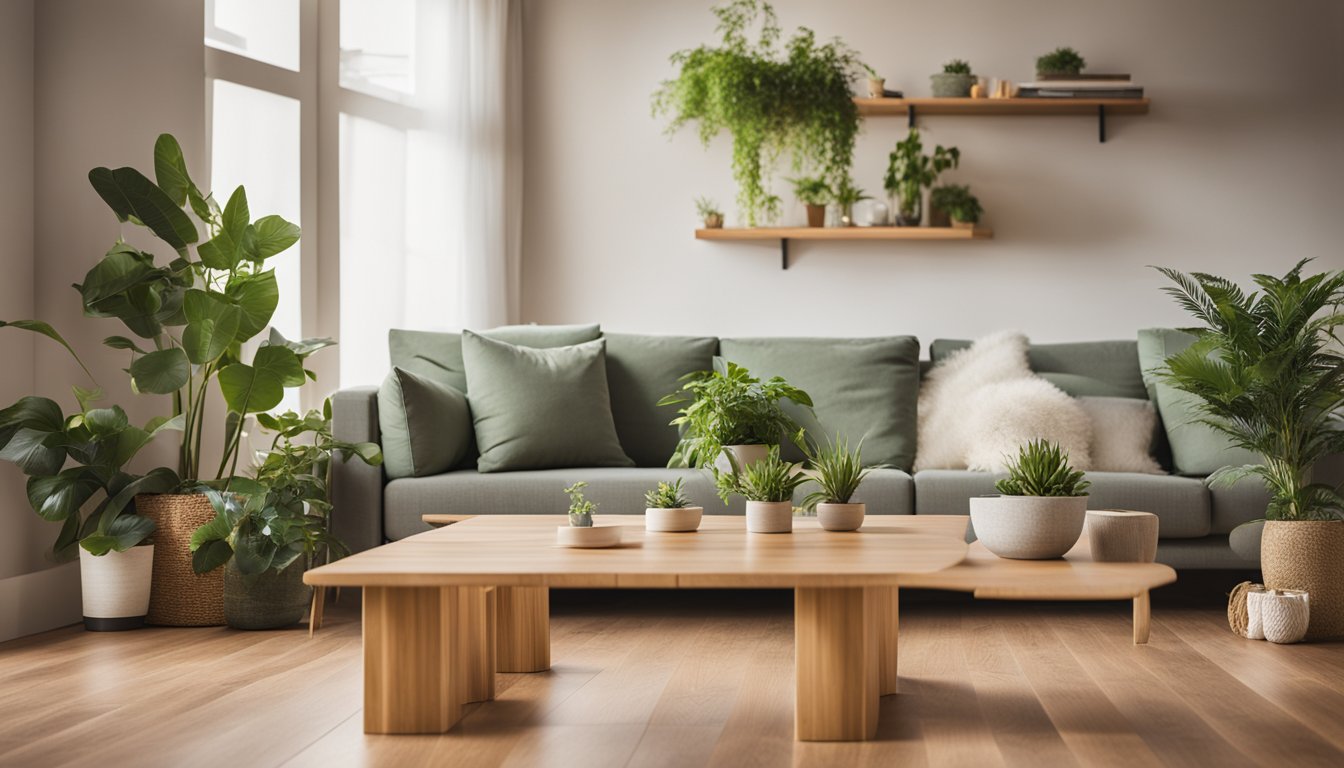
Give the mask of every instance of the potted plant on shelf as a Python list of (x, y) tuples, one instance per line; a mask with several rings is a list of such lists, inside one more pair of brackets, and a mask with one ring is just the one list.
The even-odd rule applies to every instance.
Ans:
[(1024, 445), (1008, 464), (1008, 476), (995, 483), (1000, 495), (970, 498), (970, 516), (975, 535), (993, 554), (1010, 559), (1051, 559), (1061, 557), (1075, 545), (1082, 531), (1086, 516), (1088, 482), (1081, 471), (1074, 470), (1069, 464), (1069, 455), (1056, 444), (1043, 440), (1033, 440)]
[(979, 221), (983, 211), (977, 198), (970, 193), (968, 185), (943, 185), (932, 189), (930, 196), (930, 218), (931, 226), (952, 226), (962, 228), (973, 229)]
[(257, 415), (258, 424), (274, 434), (270, 447), (253, 470), (253, 479), (235, 478), (230, 492), (206, 491), (217, 516), (192, 534), (193, 569), (200, 574), (224, 567), (224, 617), (230, 627), (249, 630), (279, 629), (300, 622), (312, 599), (312, 589), (301, 580), (305, 570), (347, 553), (345, 546), (331, 534), (329, 493), (333, 453), (348, 460), (356, 456), (373, 467), (382, 464), (381, 449), (374, 443), (350, 443), (333, 439), (331, 428), (331, 405), (328, 399), (320, 412)]
[(866, 84), (868, 97), (874, 99), (883, 98), (885, 91), (885, 79), (879, 75), (877, 71), (869, 65), (865, 63), (860, 64), (867, 74), (867, 79)]
[(893, 208), (896, 212), (898, 223), (902, 226), (918, 226), (922, 218), (922, 200), (923, 190), (933, 185), (943, 171), (958, 167), (960, 154), (956, 147), (945, 148), (938, 144), (931, 156), (924, 153), (919, 129), (911, 128), (907, 137), (899, 142), (889, 156), (889, 163), (883, 185), (893, 200)]
[(785, 435), (796, 435), (798, 424), (780, 405), (785, 400), (810, 409), (813, 403), (808, 393), (789, 384), (782, 377), (773, 377), (763, 382), (737, 363), (716, 358), (712, 370), (693, 372), (682, 377), (683, 385), (679, 390), (660, 399), (658, 406), (684, 405), (670, 424), (682, 430), (682, 436), (667, 466), (705, 468), (716, 472), (731, 472), (733, 468), (747, 466), (765, 458), (769, 445), (777, 445)]
[(862, 443), (850, 453), (847, 441), (837, 439), (823, 448), (808, 454), (810, 473), (819, 488), (804, 497), (803, 508), (810, 512), (815, 511), (822, 528), (829, 531), (856, 531), (862, 525), (866, 508), (864, 503), (852, 503), (851, 498), (870, 470), (864, 467), (861, 460)]
[[(761, 220), (772, 220), (778, 215), (778, 198), (770, 192), (771, 172), (777, 157), (790, 156), (792, 169), (815, 168), (834, 184), (850, 167), (860, 119), (850, 88), (860, 66), (857, 55), (837, 39), (819, 44), (813, 31), (801, 27), (780, 49), (781, 31), (772, 6), (760, 0), (731, 0), (715, 7), (721, 43), (677, 52), (670, 59), (678, 71), (674, 79), (664, 81), (653, 97), (653, 113), (669, 118), (669, 134), (692, 122), (704, 144), (724, 130), (732, 135), (732, 171), (738, 186), (738, 203), (748, 227)], [(759, 32), (752, 40), (751, 33), (759, 25)]]
[(945, 64), (942, 72), (931, 76), (932, 86), (932, 96), (939, 98), (964, 98), (970, 96), (971, 87), (975, 84), (976, 80), (969, 64), (965, 60), (955, 59)]
[(1042, 80), (1067, 76), (1071, 77), (1079, 75), (1086, 65), (1086, 61), (1077, 51), (1070, 47), (1060, 47), (1051, 52), (1041, 56), (1036, 61), (1036, 73), (1037, 79)]
[(746, 501), (746, 528), (750, 533), (790, 533), (792, 529), (793, 506), (792, 499), (794, 491), (809, 479), (798, 464), (783, 461), (780, 457), (778, 445), (771, 445), (764, 459), (739, 468), (734, 460), (733, 472), (718, 473), (716, 482), (720, 495), (726, 500), (733, 495), (741, 495)]
[(1159, 270), (1175, 284), (1165, 289), (1201, 326), (1187, 330), (1198, 338), (1188, 349), (1167, 358), (1157, 374), (1169, 384), (1198, 398), (1203, 423), (1263, 459), (1259, 464), (1223, 468), (1209, 478), (1210, 485), (1224, 485), (1246, 477), (1260, 477), (1271, 495), (1264, 520), (1262, 533), (1259, 556), (1267, 589), (1307, 591), (1311, 596), (1309, 639), (1344, 635), (1344, 534), (1344, 498), (1339, 487), (1312, 481), (1313, 469), (1323, 457), (1344, 452), (1344, 355), (1338, 347), (1340, 329), (1344, 327), (1344, 271), (1302, 276), (1305, 259), (1282, 277), (1260, 274), (1252, 278), (1260, 290), (1247, 295), (1231, 280), (1207, 274), (1185, 274), (1164, 267)]
[(683, 478), (678, 478), (671, 483), (659, 482), (656, 488), (645, 493), (645, 526), (647, 531), (666, 532), (691, 532), (697, 530), (703, 516), (703, 507), (691, 505), (683, 490)]
[(806, 207), (808, 227), (822, 227), (825, 223), (826, 207), (834, 197), (830, 184), (822, 177), (802, 177), (791, 180), (794, 186), (795, 195)]
[(847, 174), (835, 188), (834, 197), (837, 204), (840, 208), (841, 218), (841, 226), (854, 226), (853, 206), (859, 201), (870, 199), (861, 188), (855, 186), (852, 179)]
[(599, 548), (613, 546), (619, 543), (621, 538), (621, 527), (614, 525), (595, 525), (592, 516), (599, 504), (586, 499), (583, 489), (589, 485), (586, 481), (578, 481), (563, 489), (569, 499), (568, 518), (568, 525), (557, 527), (557, 541), (560, 546), (578, 548)]
[(714, 201), (706, 197), (698, 197), (695, 202), (697, 212), (703, 223), (704, 228), (709, 229), (719, 229), (723, 227), (724, 221), (724, 217), (722, 211)]

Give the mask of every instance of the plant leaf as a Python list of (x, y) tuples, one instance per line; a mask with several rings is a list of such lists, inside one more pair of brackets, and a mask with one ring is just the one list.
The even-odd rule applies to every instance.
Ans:
[(230, 410), (236, 413), (246, 414), (269, 410), (279, 404), (283, 398), (283, 389), (287, 386), (300, 386), (304, 380), (303, 368), (298, 358), (290, 349), (278, 346), (262, 346), (257, 351), (252, 365), (236, 363), (223, 368), (218, 375), (220, 386)]
[(8, 326), (41, 334), (55, 341), (65, 348), (80, 366), (91, 380), (95, 379), (67, 341), (49, 324), (41, 321), (31, 320), (16, 320), (14, 321), (0, 321), (0, 328)]
[(255, 234), (252, 256), (254, 260), (261, 261), (283, 252), (299, 241), (302, 232), (299, 227), (277, 215), (267, 215), (254, 222)]
[(212, 362), (219, 358), (235, 340), (242, 317), (240, 309), (214, 294), (199, 289), (192, 289), (185, 292), (184, 309), (188, 322), (182, 336), (182, 348), (190, 362), (200, 365)]
[(27, 483), (27, 496), (34, 511), (46, 521), (62, 521), (73, 514), (77, 519), (79, 510), (97, 491), (103, 484), (95, 472), (86, 467), (72, 467), (53, 476), (30, 477)]
[(96, 168), (89, 173), (89, 182), (122, 222), (132, 218), (145, 226), (180, 253), (185, 252), (187, 244), (197, 242), (199, 235), (194, 224), (180, 206), (175, 204), (171, 197), (136, 169), (127, 166), (115, 169)]
[(152, 534), (156, 526), (153, 520), (139, 515), (122, 515), (115, 518), (105, 532), (101, 531), (85, 538), (80, 544), (94, 556), (102, 556), (111, 551), (123, 552), (141, 543)]
[(226, 294), (236, 302), (241, 314), (236, 340), (244, 343), (258, 334), (270, 323), (279, 300), (279, 291), (273, 270), (235, 280), (227, 286)]
[(180, 348), (175, 347), (150, 353), (136, 359), (129, 368), (136, 391), (153, 394), (170, 394), (184, 387), (190, 377), (190, 364), (187, 354)]
[(175, 137), (170, 134), (164, 133), (159, 136), (155, 143), (154, 156), (155, 178), (160, 189), (180, 208), (186, 204), (189, 190), (194, 190), (195, 186), (189, 176), (181, 148)]

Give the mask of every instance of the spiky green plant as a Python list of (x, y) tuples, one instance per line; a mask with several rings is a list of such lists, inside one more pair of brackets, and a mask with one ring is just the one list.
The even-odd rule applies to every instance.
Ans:
[(1169, 268), (1158, 269), (1175, 284), (1163, 289), (1203, 325), (1187, 330), (1198, 338), (1188, 349), (1167, 358), (1156, 374), (1171, 385), (1199, 398), (1202, 422), (1240, 446), (1264, 458), (1260, 464), (1223, 468), (1210, 477), (1210, 484), (1227, 484), (1246, 476), (1262, 477), (1271, 496), (1265, 518), (1272, 520), (1330, 520), (1344, 515), (1342, 488), (1311, 482), (1312, 468), (1323, 456), (1344, 452), (1344, 362), (1340, 330), (1344, 325), (1344, 272), (1337, 271), (1302, 277), (1302, 270), (1309, 260), (1302, 260), (1282, 278), (1259, 273), (1251, 277), (1260, 290), (1247, 294), (1229, 279), (1202, 273), (1185, 274)]
[(862, 440), (851, 453), (847, 439), (838, 437), (821, 448), (807, 453), (813, 477), (819, 489), (807, 495), (803, 502), (803, 508), (811, 514), (819, 503), (848, 503), (870, 470), (864, 467), (861, 458)]
[(767, 457), (743, 467), (738, 467), (735, 460), (730, 457), (734, 469), (730, 472), (716, 473), (716, 483), (719, 494), (726, 504), (731, 495), (742, 495), (747, 501), (770, 502), (780, 502), (791, 501), (794, 491), (809, 479), (801, 470), (801, 466), (795, 463), (782, 461), (778, 445), (771, 445), (768, 450)]
[(650, 509), (679, 509), (691, 506), (690, 502), (683, 490), (683, 478), (677, 478), (673, 483), (659, 482), (656, 488), (646, 492), (645, 497), (646, 507)]
[(999, 493), (1008, 496), (1064, 497), (1086, 496), (1090, 483), (1083, 479), (1084, 473), (1070, 467), (1068, 453), (1055, 443), (1039, 439), (1030, 441), (1021, 447), (1017, 456), (1011, 459), (1008, 466), (1008, 476), (999, 480), (995, 486)]
[(597, 504), (585, 498), (583, 491), (589, 484), (584, 481), (578, 481), (564, 489), (564, 493), (570, 498), (570, 504), (568, 512), (570, 525), (574, 527), (589, 527), (593, 525), (592, 515), (597, 509)]
[(955, 59), (944, 64), (943, 69), (943, 73), (948, 74), (954, 74), (971, 75), (972, 71), (971, 66), (965, 60)]
[(1070, 47), (1061, 47), (1038, 58), (1036, 62), (1036, 70), (1038, 74), (1065, 74), (1078, 75), (1086, 65), (1085, 59), (1075, 50)]

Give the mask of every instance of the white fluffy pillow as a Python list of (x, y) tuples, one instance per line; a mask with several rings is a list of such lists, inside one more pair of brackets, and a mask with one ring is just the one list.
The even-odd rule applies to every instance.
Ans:
[(1157, 415), (1151, 401), (1133, 398), (1103, 397), (1081, 397), (1078, 401), (1090, 419), (1092, 426), (1091, 456), (1093, 469), (1100, 471), (1162, 474), (1163, 470), (1149, 452), (1157, 425)]
[(1022, 445), (1034, 439), (1045, 439), (1058, 444), (1068, 454), (1071, 466), (1080, 470), (1094, 468), (1089, 449), (1092, 438), (1092, 423), (1080, 402), (1038, 376), (987, 385), (975, 391), (973, 399), (963, 410), (969, 436), (966, 460), (968, 469), (1004, 473), (1007, 463), (1017, 455)]
[(955, 352), (928, 373), (921, 384), (918, 402), (918, 447), (914, 469), (947, 468), (952, 469), (965, 468), (970, 436), (965, 411), (977, 389), (989, 384), (1032, 376), (1027, 357), (1027, 338), (1019, 332), (1000, 332), (975, 341), (971, 347)]

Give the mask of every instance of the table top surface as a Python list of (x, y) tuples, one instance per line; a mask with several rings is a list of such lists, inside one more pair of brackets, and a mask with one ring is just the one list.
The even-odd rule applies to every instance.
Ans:
[(868, 515), (860, 531), (843, 533), (823, 532), (814, 518), (795, 518), (792, 534), (747, 534), (744, 517), (705, 515), (697, 533), (646, 533), (640, 515), (597, 515), (596, 524), (623, 526), (623, 545), (606, 549), (568, 549), (555, 544), (555, 527), (568, 524), (564, 515), (493, 516), (482, 515), (369, 550), (307, 572), (305, 582), (325, 586), (442, 586), (659, 587), (800, 587), (904, 586), (969, 591), (980, 597), (1012, 599), (1122, 599), (1176, 580), (1175, 570), (1156, 563), (1094, 563), (1091, 559), (1086, 532), (1064, 559), (1045, 561), (1006, 560), (993, 555), (979, 543), (964, 544), (968, 516)]

